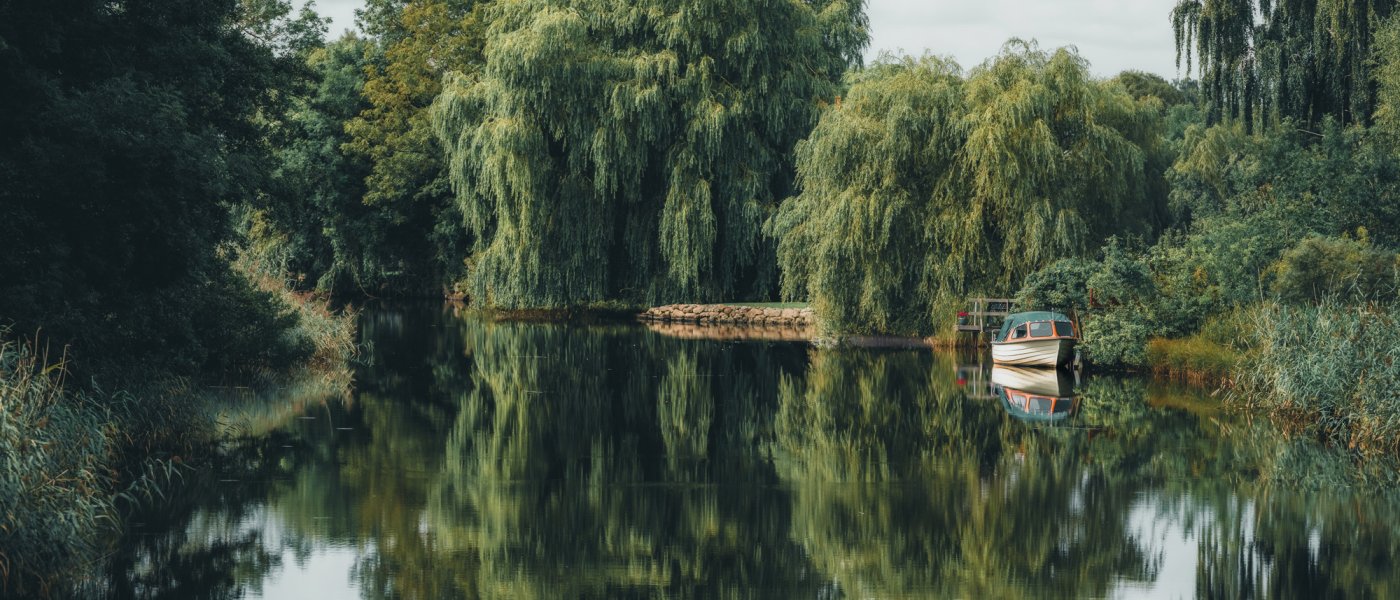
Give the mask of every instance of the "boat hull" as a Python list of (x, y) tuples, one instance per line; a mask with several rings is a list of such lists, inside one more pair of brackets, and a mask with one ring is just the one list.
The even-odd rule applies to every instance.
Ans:
[(992, 343), (992, 356), (994, 363), (1010, 365), (1055, 367), (1069, 364), (1073, 358), (1076, 340), (1069, 338), (1053, 338), (1055, 339), (1022, 340)]

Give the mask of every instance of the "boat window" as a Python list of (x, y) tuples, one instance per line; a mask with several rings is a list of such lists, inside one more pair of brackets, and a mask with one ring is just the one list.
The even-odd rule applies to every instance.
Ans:
[(1026, 337), (1027, 333), (1027, 326), (1023, 324), (1017, 327), (1013, 330), (1011, 335), (1011, 339), (1018, 339)]
[(1054, 325), (1055, 332), (1057, 336), (1069, 337), (1073, 337), (1073, 328), (1070, 322), (1056, 321)]
[(1045, 321), (1032, 323), (1030, 325), (1030, 335), (1033, 337), (1049, 337), (1053, 335), (1051, 322)]

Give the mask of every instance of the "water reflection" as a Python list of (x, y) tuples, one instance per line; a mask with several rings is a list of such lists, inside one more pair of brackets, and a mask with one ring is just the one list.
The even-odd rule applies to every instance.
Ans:
[(1023, 421), (1055, 423), (1065, 421), (1075, 413), (1078, 403), (1074, 388), (1075, 382), (1075, 373), (1066, 369), (1028, 368), (994, 365), (991, 370), (991, 380), (994, 391), (1009, 414)]
[(312, 403), (264, 436), (230, 449), (219, 471), (197, 474), (197, 484), (125, 539), (96, 588), (109, 597), (325, 597), (349, 594), (366, 598), (843, 597), (1067, 597), (1133, 595), (1279, 596), (1384, 595), (1400, 581), (1387, 565), (1399, 539), (1392, 498), (1297, 491), (1299, 481), (1356, 481), (1356, 466), (1258, 424), (1229, 419), (1201, 393), (1129, 379), (1093, 377), (1078, 385), (1047, 374), (994, 369), (977, 358), (925, 351), (823, 350), (798, 343), (677, 339), (631, 326), (577, 326), (491, 322), (448, 311), (366, 312), (363, 333), (370, 349), (353, 398)]

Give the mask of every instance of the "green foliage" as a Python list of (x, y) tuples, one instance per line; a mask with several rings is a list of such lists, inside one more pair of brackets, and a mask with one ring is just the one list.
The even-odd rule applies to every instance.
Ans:
[(1170, 325), (1157, 318), (1157, 284), (1146, 263), (1115, 238), (1110, 238), (1099, 260), (1062, 259), (1030, 275), (1016, 296), (1017, 306), (1023, 309), (1047, 309), (1064, 311), (1080, 319), (1084, 356), (1099, 367), (1139, 367), (1147, 364), (1147, 339), (1171, 333)]
[(1388, 301), (1396, 299), (1397, 285), (1400, 281), (1400, 254), (1373, 248), (1365, 237), (1358, 239), (1313, 236), (1303, 240), (1285, 252), (1270, 269), (1272, 291), (1281, 301), (1292, 303), (1316, 302), (1327, 298), (1349, 304), (1380, 300)]
[(375, 290), (392, 268), (383, 264), (389, 257), (383, 231), (389, 227), (382, 216), (363, 206), (364, 179), (368, 171), (365, 161), (346, 155), (340, 147), (348, 140), (343, 124), (366, 107), (362, 98), (364, 60), (371, 44), (348, 36), (307, 53), (307, 67), (312, 75), (311, 90), (291, 98), (285, 120), (275, 127), (269, 139), (277, 165), (269, 193), (258, 199), (257, 210), (244, 215), (243, 232), (248, 241), (246, 250), (261, 261), (260, 269), (297, 287), (336, 291), (351, 287)]
[(62, 363), (55, 357), (36, 355), (31, 347), (0, 341), (0, 459), (5, 463), (0, 466), (0, 588), (8, 593), (38, 595), (57, 579), (52, 574), (95, 557), (100, 546), (98, 532), (111, 530), (115, 513), (111, 495), (110, 463), (116, 444), (104, 410), (86, 398), (64, 396)]
[(1378, 29), (1394, 10), (1394, 0), (1321, 0), (1306, 2), (1263, 0), (1180, 0), (1170, 16), (1176, 39), (1178, 66), (1199, 67), (1202, 91), (1211, 121), (1238, 120), (1247, 127), (1266, 126), (1288, 119), (1316, 125), (1329, 117), (1345, 124), (1370, 124), (1378, 100), (1372, 74), (1377, 62), (1372, 60)]
[(1362, 308), (1328, 303), (1295, 307), (1270, 303), (1258, 311), (1254, 325), (1258, 351), (1243, 372), (1244, 388), (1230, 400), (1244, 407), (1265, 411), (1328, 442), (1364, 454), (1394, 454), (1400, 450), (1400, 372), (1393, 363), (1400, 354), (1400, 322), (1393, 308)]
[(1027, 275), (1063, 257), (1084, 256), (1112, 234), (1151, 235), (1160, 223), (1166, 193), (1154, 164), (1161, 163), (1161, 102), (1151, 98), (1139, 101), (1115, 85), (1092, 80), (1084, 61), (1067, 49), (1047, 54), (1032, 44), (1012, 40), (1001, 54), (963, 77), (955, 64), (936, 58), (887, 60), (853, 76), (846, 101), (825, 111), (818, 127), (798, 148), (798, 194), (783, 205), (769, 227), (777, 240), (785, 297), (810, 298), (823, 322), (839, 330), (928, 334), (947, 324), (957, 299), (969, 293), (1003, 294), (1016, 289)]
[[(1320, 135), (1281, 129), (1250, 135), (1238, 124), (1188, 127), (1179, 145), (1183, 152), (1169, 172), (1173, 210), (1180, 220), (1177, 227), (1131, 261), (1137, 263), (1104, 280), (1082, 279), (1091, 304), (1099, 303), (1111, 310), (1119, 293), (1109, 289), (1116, 279), (1129, 286), (1126, 306), (1154, 324), (1149, 331), (1125, 314), (1099, 324), (1096, 314), (1085, 315), (1086, 353), (1099, 359), (1141, 366), (1147, 357), (1138, 350), (1150, 338), (1187, 336), (1208, 329), (1207, 320), (1274, 297), (1296, 303), (1332, 296), (1355, 302), (1393, 297), (1395, 282), (1395, 255), (1387, 249), (1397, 243), (1393, 223), (1397, 223), (1397, 158), (1380, 132), (1353, 127), (1344, 130), (1327, 121)], [(1067, 265), (1030, 277), (1021, 295), (1027, 299), (1060, 298), (1082, 282)], [(1364, 241), (1344, 238), (1359, 230)]]
[(816, 119), (818, 100), (835, 98), (843, 71), (858, 60), (867, 38), (863, 3), (825, 0), (798, 3), (774, 0), (611, 3), (599, 0), (531, 1), (492, 4), (481, 73), (455, 76), (433, 108), (436, 131), (450, 158), (450, 176), (474, 239), (465, 286), (476, 303), (507, 308), (552, 308), (612, 299), (637, 303), (766, 296), (771, 282), (771, 252), (760, 227), (777, 201), (788, 193), (789, 152)]
[(1028, 308), (1063, 311), (1069, 313), (1084, 313), (1091, 307), (1090, 279), (1099, 271), (1102, 266), (1099, 262), (1080, 258), (1067, 258), (1058, 260), (1046, 267), (1036, 271), (1028, 276), (1015, 297), (1017, 306)]
[(91, 369), (102, 355), (125, 363), (188, 372), (256, 361), (270, 351), (265, 341), (235, 340), (226, 319), (249, 317), (240, 327), (275, 329), (274, 308), (231, 271), (217, 249), (230, 235), (228, 207), (251, 200), (267, 179), (260, 117), (280, 112), (285, 90), (295, 89), (302, 58), (295, 53), (316, 43), (324, 26), (306, 11), (293, 18), (286, 1), (191, 0), (187, 2), (74, 0), (0, 5), (0, 126), (0, 260), (0, 318), (13, 322), (15, 332), (28, 335), (42, 328), (55, 343), (74, 342), (74, 352)]
[(1240, 363), (1238, 353), (1232, 349), (1197, 335), (1180, 339), (1153, 338), (1147, 343), (1145, 362), (1155, 373), (1184, 378), (1195, 382), (1214, 383), (1226, 380), (1234, 375)]
[(1107, 310), (1082, 319), (1082, 350), (1085, 359), (1095, 366), (1113, 368), (1136, 368), (1147, 365), (1147, 341), (1153, 337), (1164, 333), (1149, 316), (1137, 311), (1119, 308)]
[(1392, 16), (1384, 21), (1380, 27), (1376, 30), (1372, 58), (1373, 68), (1372, 75), (1377, 92), (1375, 119), (1377, 128), (1391, 135), (1400, 134), (1400, 17)]
[[(1147, 366), (1157, 373), (1186, 379), (1193, 382), (1214, 385), (1233, 382), (1241, 377), (1240, 369), (1246, 365), (1258, 342), (1258, 336), (1255, 326), (1258, 304), (1214, 314), (1205, 319), (1196, 333), (1180, 338), (1155, 337), (1146, 342)], [(1173, 335), (1178, 332), (1167, 331), (1155, 335)]]
[(826, 111), (813, 135), (797, 147), (798, 185), (803, 193), (785, 202), (769, 226), (777, 239), (784, 297), (810, 300), (824, 323), (839, 330), (869, 330), (911, 333), (929, 329), (928, 261), (947, 244), (931, 247), (926, 222), (942, 195), (940, 178), (951, 172), (953, 157), (962, 142), (963, 82), (956, 64), (929, 56), (918, 61), (882, 62), (852, 76), (850, 91), (842, 104)]
[(1154, 97), (1161, 101), (1165, 107), (1172, 107), (1194, 101), (1185, 91), (1158, 75), (1136, 70), (1125, 70), (1113, 79), (1122, 86), (1134, 98)]
[(467, 238), (449, 185), (444, 154), (432, 132), (428, 109), (441, 90), (443, 77), (448, 71), (474, 74), (480, 70), (486, 23), (482, 15), (491, 2), (474, 0), (376, 0), (358, 12), (362, 26), (375, 42), (364, 55), (363, 109), (343, 123), (348, 137), (340, 151), (368, 165), (362, 196), (363, 206), (355, 209), (364, 215), (354, 237), (366, 246), (354, 278), (360, 287), (382, 294), (435, 293), (450, 286), (461, 273)]

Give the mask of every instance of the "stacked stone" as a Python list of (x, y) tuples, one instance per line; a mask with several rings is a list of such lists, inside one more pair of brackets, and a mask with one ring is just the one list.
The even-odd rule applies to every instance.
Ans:
[(741, 324), (771, 326), (806, 327), (816, 324), (812, 309), (750, 307), (729, 305), (703, 304), (674, 304), (647, 309), (640, 316), (641, 320), (667, 322), (709, 324)]

